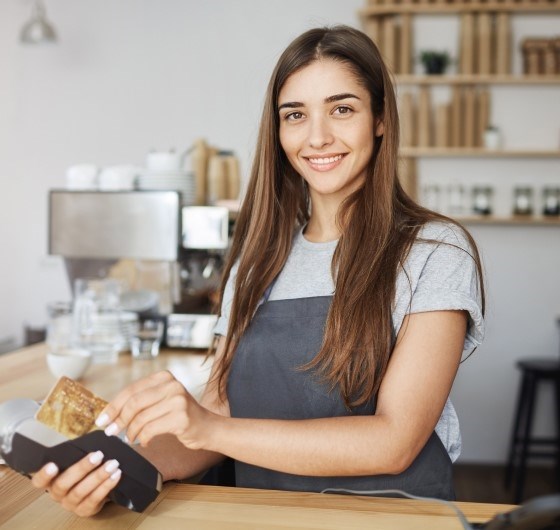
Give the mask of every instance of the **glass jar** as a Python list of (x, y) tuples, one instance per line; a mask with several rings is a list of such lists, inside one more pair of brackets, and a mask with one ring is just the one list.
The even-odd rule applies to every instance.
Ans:
[(465, 189), (460, 183), (456, 182), (450, 184), (447, 191), (448, 193), (448, 200), (447, 209), (449, 215), (465, 215)]
[(423, 187), (423, 194), (422, 201), (424, 207), (430, 210), (438, 212), (441, 210), (440, 195), (440, 187), (436, 184), (428, 184)]
[(513, 214), (525, 216), (533, 214), (533, 189), (529, 187), (516, 187), (514, 190), (514, 201)]
[(556, 216), (560, 215), (560, 187), (545, 187), (543, 190), (543, 216)]
[(472, 190), (472, 209), (473, 213), (481, 215), (492, 215), (492, 205), (493, 189), (488, 186), (475, 186)]

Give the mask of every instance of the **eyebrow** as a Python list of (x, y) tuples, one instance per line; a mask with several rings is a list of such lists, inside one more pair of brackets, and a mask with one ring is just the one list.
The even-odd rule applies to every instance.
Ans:
[[(356, 99), (360, 100), (360, 98), (354, 94), (350, 93), (342, 93), (340, 94), (333, 95), (324, 99), (324, 103), (331, 103), (347, 99)], [(293, 102), (287, 102), (282, 104), (277, 108), (280, 110), (284, 108), (299, 108), (304, 106), (304, 103), (295, 101)]]

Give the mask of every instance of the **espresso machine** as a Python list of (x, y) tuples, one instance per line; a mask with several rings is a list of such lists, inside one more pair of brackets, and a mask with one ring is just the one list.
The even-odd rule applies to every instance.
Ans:
[(181, 209), (181, 242), (177, 263), (179, 292), (173, 307), (173, 312), (167, 316), (167, 345), (171, 347), (209, 347), (213, 337), (213, 330), (217, 320), (218, 304), (218, 290), (220, 286), (225, 256), (229, 246), (231, 227), (228, 208), (207, 206), (188, 206)]
[(49, 254), (62, 256), (71, 288), (77, 278), (113, 278), (123, 281), (122, 306), (124, 310), (137, 312), (140, 318), (159, 317), (166, 322), (165, 344), (169, 347), (192, 348), (208, 348), (212, 342), (217, 310), (216, 305), (225, 256), (228, 250), (231, 232), (230, 214), (227, 208), (216, 206), (182, 206), (180, 191), (85, 191), (51, 190), (49, 194), (49, 231), (48, 244)]

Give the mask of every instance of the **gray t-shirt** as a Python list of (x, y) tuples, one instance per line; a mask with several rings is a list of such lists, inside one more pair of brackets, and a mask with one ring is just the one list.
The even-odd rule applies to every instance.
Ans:
[[(437, 222), (433, 222), (425, 225), (420, 231), (418, 238), (433, 240), (441, 243), (416, 241), (409, 254), (404, 266), (398, 275), (395, 301), (392, 316), (395, 335), (399, 333), (405, 314), (442, 310), (464, 310), (468, 312), (468, 326), (462, 354), (469, 353), (482, 342), (484, 335), (484, 323), (481, 310), (481, 299), (476, 269), (468, 241), (460, 229), (454, 225)], [(331, 274), (331, 264), (337, 241), (314, 243), (306, 240), (301, 229), (295, 234), (290, 254), (270, 293), (269, 300), (290, 299), (333, 295), (334, 283)], [(453, 462), (461, 453), (461, 436), (456, 412), (449, 397), (435, 429)], [(233, 296), (233, 289), (237, 265), (233, 266), (225, 290), (221, 314), (214, 330), (216, 334), (225, 335)]]

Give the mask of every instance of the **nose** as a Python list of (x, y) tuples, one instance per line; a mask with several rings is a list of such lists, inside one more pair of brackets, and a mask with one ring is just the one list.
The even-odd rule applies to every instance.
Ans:
[(309, 120), (308, 140), (309, 146), (315, 149), (323, 148), (333, 142), (333, 135), (327, 119), (323, 116), (318, 116)]

